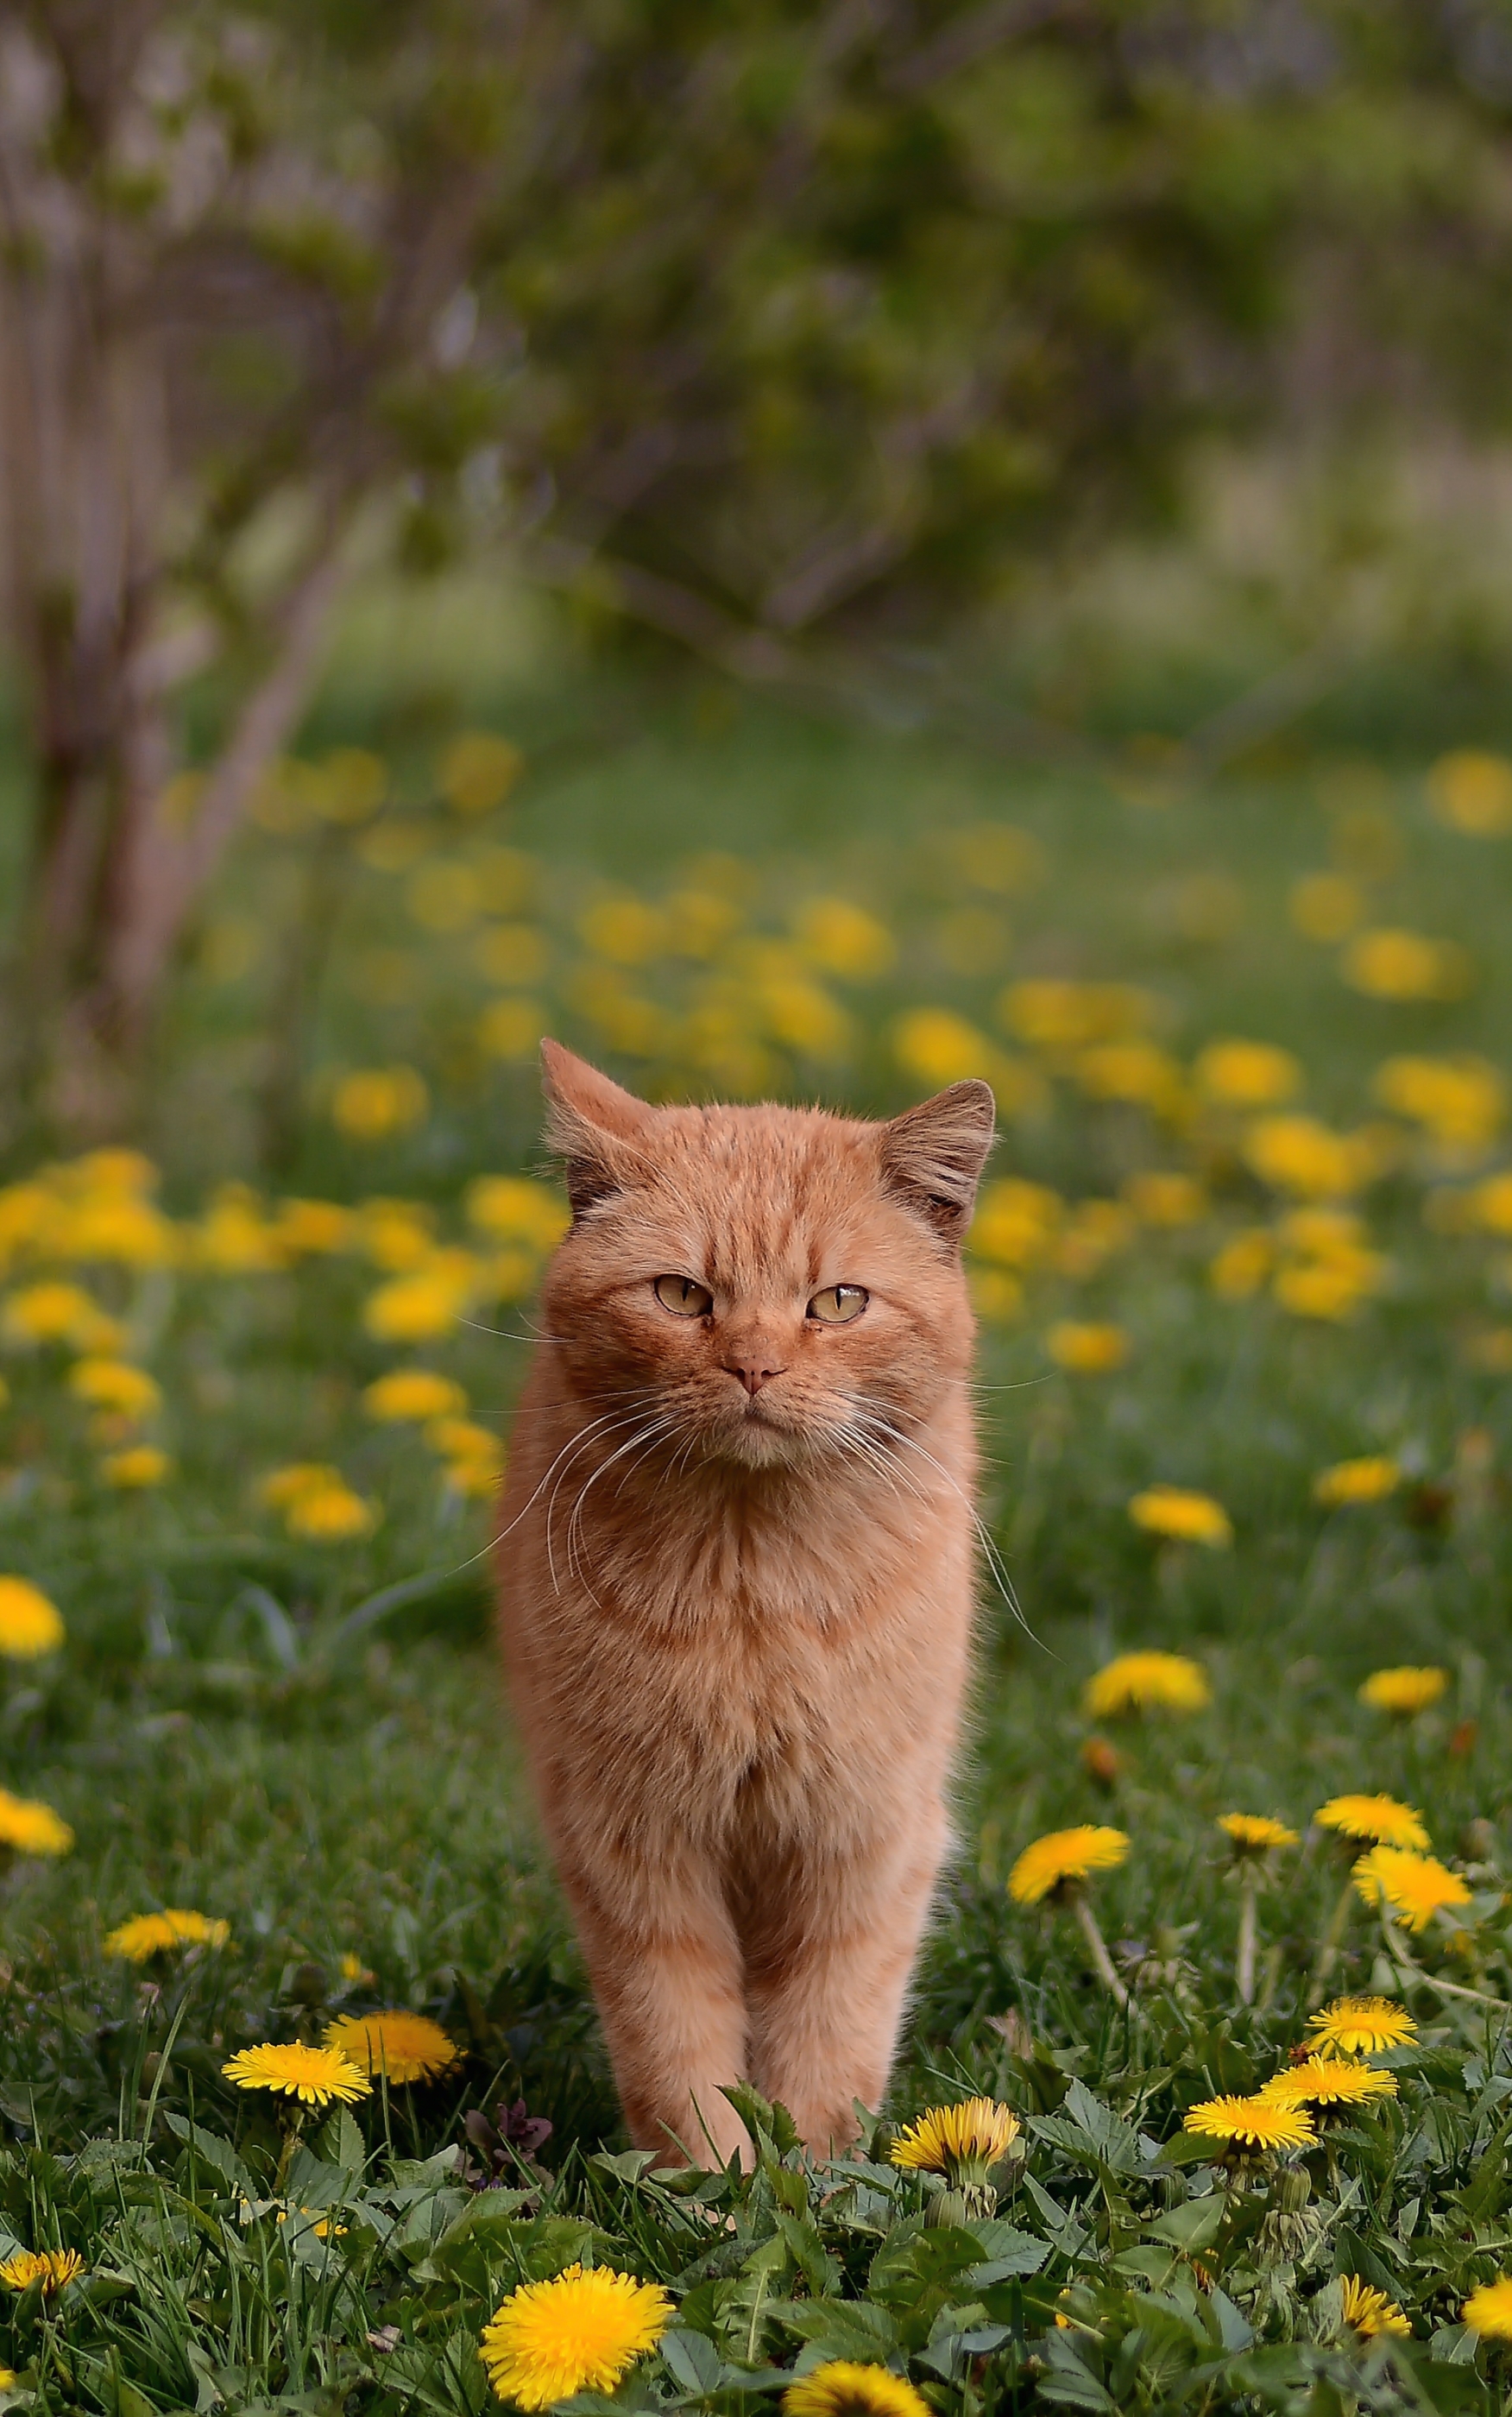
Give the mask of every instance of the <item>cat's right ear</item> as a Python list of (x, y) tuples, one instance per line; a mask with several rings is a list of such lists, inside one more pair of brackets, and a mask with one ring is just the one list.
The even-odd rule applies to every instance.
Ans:
[(568, 1201), (575, 1218), (630, 1181), (643, 1160), (643, 1135), (655, 1110), (549, 1037), (541, 1041), (542, 1084), (547, 1106), (546, 1135), (547, 1145), (564, 1160)]

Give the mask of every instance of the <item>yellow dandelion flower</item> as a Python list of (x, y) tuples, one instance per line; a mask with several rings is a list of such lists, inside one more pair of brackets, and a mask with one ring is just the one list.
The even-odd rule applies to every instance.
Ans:
[(452, 1332), (483, 1280), (480, 1264), (474, 1254), (460, 1250), (434, 1251), (415, 1270), (395, 1276), (370, 1295), (362, 1312), (365, 1330), (379, 1341), (401, 1344), (427, 1342)]
[(1101, 1719), (1132, 1710), (1156, 1708), (1181, 1712), (1194, 1712), (1204, 1709), (1210, 1701), (1210, 1687), (1201, 1665), (1186, 1657), (1156, 1649), (1121, 1654), (1093, 1676), (1083, 1691), (1082, 1709), (1089, 1718)]
[(1469, 988), (1474, 968), (1465, 950), (1454, 942), (1438, 940), (1406, 929), (1388, 927), (1359, 932), (1346, 947), (1340, 965), (1345, 981), (1367, 996), (1392, 1001), (1446, 1000), (1459, 997)]
[(1371, 1674), (1358, 1689), (1358, 1699), (1372, 1708), (1399, 1717), (1411, 1717), (1430, 1707), (1442, 1697), (1449, 1683), (1449, 1672), (1438, 1667), (1403, 1665), (1381, 1670)]
[(1184, 2120), (1184, 2129), (1230, 2146), (1257, 2151), (1302, 2149), (1316, 2144), (1317, 2134), (1306, 2107), (1287, 2105), (1262, 2093), (1251, 2096), (1226, 2095), (1191, 2106)]
[(988, 2097), (975, 2097), (948, 2106), (932, 2108), (915, 2120), (899, 2136), (889, 2151), (891, 2164), (900, 2168), (957, 2176), (963, 2166), (978, 2168), (983, 2172), (1001, 2160), (1021, 2130), (1018, 2119), (1007, 2106)]
[(1238, 1857), (1254, 1856), (1298, 1843), (1298, 1832), (1277, 1819), (1241, 1813), (1232, 1813), (1217, 1817), (1217, 1824), (1230, 1839)]
[(1383, 2292), (1353, 2275), (1340, 2275), (1343, 2322), (1364, 2338), (1373, 2338), (1383, 2333), (1404, 2336), (1411, 2335), (1411, 2325), (1399, 2306)]
[(1377, 1501), (1391, 1494), (1400, 1482), (1402, 1473), (1399, 1465), (1387, 1455), (1365, 1455), (1335, 1464), (1320, 1472), (1312, 1483), (1313, 1500), (1329, 1508)]
[(340, 1970), (341, 1979), (346, 1985), (370, 1984), (375, 1980), (375, 1974), (363, 1961), (361, 1957), (350, 1951), (344, 1951), (340, 1959)]
[(369, 1535), (378, 1523), (374, 1508), (341, 1482), (307, 1489), (289, 1504), (284, 1515), (289, 1533), (318, 1542), (341, 1542)]
[(361, 1398), (364, 1409), (371, 1419), (387, 1422), (424, 1422), (431, 1420), (461, 1417), (468, 1407), (467, 1394), (460, 1384), (440, 1373), (421, 1368), (403, 1368), (390, 1371), (367, 1387)]
[(99, 1465), (100, 1474), (107, 1484), (119, 1490), (144, 1490), (164, 1482), (174, 1471), (174, 1462), (166, 1452), (154, 1445), (140, 1444), (104, 1454)]
[(1126, 1858), (1129, 1845), (1127, 1834), (1114, 1828), (1097, 1825), (1080, 1825), (1062, 1832), (1049, 1833), (1033, 1842), (1018, 1857), (1009, 1875), (1008, 1893), (1017, 1903), (1034, 1904), (1053, 1893), (1077, 1884), (1096, 1873), (1119, 1867)]
[(9, 1848), (13, 1853), (42, 1857), (67, 1854), (74, 1846), (73, 1829), (42, 1801), (19, 1798), (0, 1786), (0, 1849)]
[(361, 1143), (375, 1143), (408, 1131), (423, 1121), (429, 1111), (429, 1093), (422, 1077), (411, 1067), (401, 1065), (389, 1068), (363, 1070), (346, 1075), (336, 1087), (331, 1099), (331, 1119), (347, 1138)]
[(323, 2106), (333, 2101), (351, 2102), (370, 2094), (370, 2078), (344, 2056), (328, 2046), (316, 2047), (295, 2043), (288, 2045), (265, 2044), (240, 2051), (221, 2066), (223, 2075), (243, 2090), (264, 2089), (292, 2097), (303, 2104)]
[(1484, 2338), (1512, 2342), (1512, 2277), (1503, 2276), (1491, 2284), (1479, 2287), (1464, 2303), (1460, 2311), (1460, 2321)]
[(1195, 1543), (1213, 1549), (1223, 1549), (1232, 1543), (1232, 1526), (1227, 1512), (1212, 1497), (1198, 1491), (1158, 1483), (1134, 1496), (1128, 1503), (1128, 1513), (1135, 1525), (1152, 1533), (1178, 1541)]
[(86, 1291), (73, 1283), (46, 1279), (9, 1295), (0, 1310), (0, 1331), (8, 1341), (22, 1345), (68, 1343), (81, 1349), (107, 1348), (117, 1340), (119, 1330)]
[(839, 2360), (825, 2362), (788, 2387), (782, 2396), (783, 2417), (929, 2417), (929, 2405), (910, 2382), (880, 2365)]
[(44, 2297), (55, 2297), (84, 2270), (81, 2254), (71, 2250), (18, 2251), (0, 2264), (0, 2281), (13, 2291), (22, 2292), (36, 2284), (40, 2284)]
[(554, 2279), (522, 2284), (497, 2309), (480, 2335), (480, 2357), (495, 2394), (527, 2411), (541, 2410), (580, 2391), (612, 2392), (634, 2362), (653, 2349), (672, 2320), (673, 2305), (663, 2288), (609, 2268), (585, 2269), (574, 2263)]
[(257, 1489), (258, 1498), (268, 1507), (284, 1511), (307, 1493), (322, 1491), (326, 1485), (341, 1483), (340, 1471), (326, 1464), (298, 1463), (284, 1466), (268, 1473), (260, 1482)]
[(1260, 2094), (1285, 2104), (1329, 2107), (1347, 2107), (1398, 2095), (1398, 2084), (1393, 2074), (1340, 2057), (1326, 2058), (1315, 2053), (1300, 2064), (1285, 2068), (1263, 2086)]
[(1124, 1366), (1129, 1358), (1130, 1345), (1126, 1331), (1116, 1324), (1063, 1320), (1051, 1326), (1045, 1339), (1046, 1353), (1060, 1367), (1071, 1374), (1089, 1375), (1107, 1373)]
[(327, 2025), (324, 2035), (325, 2046), (347, 2059), (355, 2067), (374, 2079), (384, 2075), (392, 2085), (430, 2080), (460, 2060), (460, 2051), (442, 2029), (428, 2017), (400, 2008), (362, 2014), (343, 2015)]
[(148, 1373), (124, 1361), (98, 1357), (82, 1360), (69, 1371), (68, 1388), (75, 1397), (95, 1408), (113, 1411), (128, 1419), (144, 1418), (160, 1406), (162, 1391)]
[(1243, 1040), (1222, 1040), (1208, 1044), (1200, 1054), (1192, 1070), (1200, 1091), (1207, 1099), (1217, 1103), (1253, 1109), (1277, 1105), (1290, 1098), (1300, 1087), (1303, 1071), (1293, 1055), (1273, 1044)]
[(1373, 2054), (1415, 2042), (1416, 2022), (1398, 2002), (1377, 1996), (1358, 1996), (1339, 1999), (1308, 2018), (1316, 2048), (1348, 2057)]
[(223, 1947), (230, 1938), (230, 1924), (222, 1919), (208, 1917), (193, 1909), (173, 1908), (129, 1919), (107, 1935), (103, 1944), (106, 1954), (139, 1963), (180, 1946), (203, 1945), (216, 1950)]
[(15, 2390), (18, 2379), (17, 2371), (0, 2364), (0, 2393), (9, 2393)]
[(65, 1629), (61, 1616), (50, 1599), (29, 1580), (14, 1576), (0, 1576), (0, 1656), (20, 1660), (36, 1659), (56, 1649), (64, 1642)]
[(1476, 837), (1498, 837), (1512, 829), (1512, 764), (1500, 754), (1478, 749), (1458, 749), (1438, 758), (1428, 772), (1427, 788), (1431, 809), (1440, 819), (1459, 831)]
[(1329, 1801), (1313, 1815), (1314, 1821), (1321, 1827), (1334, 1831), (1345, 1838), (1425, 1851), (1431, 1842), (1420, 1813), (1385, 1795), (1345, 1794)]
[(1384, 1904), (1408, 1929), (1417, 1931), (1426, 1928), (1436, 1911), (1470, 1904), (1472, 1893), (1465, 1881), (1435, 1858), (1378, 1844), (1354, 1865), (1353, 1877), (1356, 1890), (1368, 1904)]

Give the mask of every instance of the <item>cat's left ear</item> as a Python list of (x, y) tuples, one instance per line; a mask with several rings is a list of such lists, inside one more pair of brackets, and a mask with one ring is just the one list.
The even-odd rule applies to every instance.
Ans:
[(993, 1142), (995, 1105), (992, 1090), (985, 1081), (968, 1080), (957, 1083), (883, 1126), (879, 1136), (883, 1178), (888, 1189), (922, 1216), (945, 1240), (959, 1245), (971, 1222), (979, 1178)]
[(541, 1042), (542, 1079), (547, 1106), (547, 1142), (565, 1160), (567, 1194), (575, 1217), (633, 1180), (638, 1161), (643, 1160), (641, 1140), (656, 1111), (552, 1039)]

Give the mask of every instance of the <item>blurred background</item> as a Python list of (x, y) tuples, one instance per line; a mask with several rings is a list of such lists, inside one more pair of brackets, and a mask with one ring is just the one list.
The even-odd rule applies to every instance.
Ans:
[[(977, 1060), (1017, 1094), (987, 1003), (1008, 976), (1138, 975), (1202, 959), (1220, 1020), (1276, 971), (1272, 940), (1246, 965), (1247, 904), (1293, 848), (1346, 884), (1399, 870), (1381, 813), (1386, 773), (1505, 738), (1512, 610), (1512, 12), (1498, 0), (759, 0), (713, 10), (671, 0), (40, 1), (0, 8), (0, 548), (5, 670), (0, 834), (7, 975), (0, 1136), (13, 1161), (131, 1135), (184, 1183), (228, 1170), (343, 1187), (519, 1159), (535, 1126), (534, 1041), (549, 1026), (655, 1092), (842, 1091), (873, 1104)], [(909, 1045), (897, 1018), (923, 1000), (977, 1031)], [(1326, 886), (1310, 907), (1314, 940), (1345, 940), (1356, 913)]]

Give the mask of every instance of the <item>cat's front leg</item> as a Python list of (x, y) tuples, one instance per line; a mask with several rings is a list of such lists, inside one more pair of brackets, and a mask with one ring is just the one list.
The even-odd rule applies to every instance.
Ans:
[(868, 1849), (835, 1858), (821, 1851), (798, 1858), (748, 1923), (744, 1940), (753, 2079), (767, 2097), (787, 2106), (810, 2151), (817, 2155), (842, 2151), (857, 2134), (853, 2102), (876, 2109), (885, 2096), (910, 1980), (949, 1834), (945, 1809), (938, 1802), (915, 1809), (907, 1834), (878, 1837)]
[(725, 2163), (736, 2152), (748, 2163), (750, 2140), (721, 2089), (746, 2077), (748, 2060), (740, 1950), (712, 1867), (680, 1855), (665, 1862), (650, 1857), (632, 1878), (622, 1869), (562, 1868), (564, 1884), (573, 1908), (627, 2123), (634, 2142), (668, 2165)]

